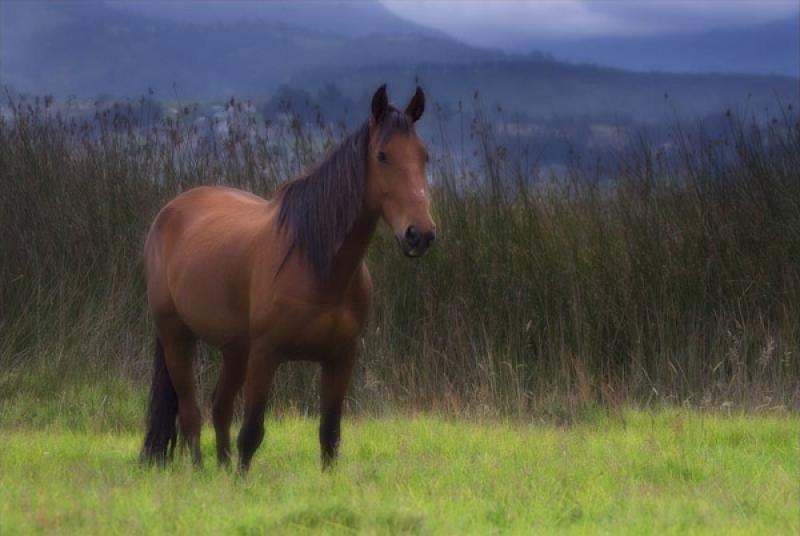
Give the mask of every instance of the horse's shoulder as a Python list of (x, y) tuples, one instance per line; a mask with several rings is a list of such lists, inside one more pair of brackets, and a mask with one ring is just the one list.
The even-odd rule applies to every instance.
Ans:
[(349, 293), (351, 302), (359, 307), (364, 306), (368, 307), (371, 304), (373, 292), (373, 284), (366, 262), (362, 262), (359, 271), (351, 287), (350, 293)]

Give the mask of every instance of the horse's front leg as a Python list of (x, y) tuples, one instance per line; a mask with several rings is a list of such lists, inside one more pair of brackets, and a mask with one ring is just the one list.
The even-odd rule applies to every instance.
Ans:
[(356, 356), (355, 343), (345, 350), (339, 353), (331, 359), (322, 363), (322, 368), (320, 396), (320, 417), (319, 438), (321, 451), (322, 470), (328, 469), (337, 458), (340, 441), (340, 426), (343, 402), (350, 381)]
[(246, 348), (230, 347), (223, 351), (223, 363), (219, 379), (213, 395), (213, 423), (215, 428), (218, 465), (229, 466), (231, 453), (230, 442), (230, 427), (233, 415), (235, 398), (244, 381), (248, 356)]
[(239, 456), (238, 470), (242, 475), (248, 471), (253, 455), (262, 442), (264, 435), (264, 420), (266, 407), (275, 372), (279, 364), (277, 357), (271, 351), (262, 351), (259, 346), (251, 347), (248, 358), (244, 388), (244, 420), (237, 441)]

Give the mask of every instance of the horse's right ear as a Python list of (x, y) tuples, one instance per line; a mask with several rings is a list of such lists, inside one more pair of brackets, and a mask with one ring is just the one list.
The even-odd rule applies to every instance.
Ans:
[(386, 84), (382, 84), (375, 93), (372, 99), (371, 108), (372, 118), (375, 124), (379, 124), (383, 119), (389, 107), (389, 104), (386, 89)]
[(415, 122), (419, 120), (423, 113), (425, 108), (425, 99), (424, 92), (418, 85), (415, 93), (408, 105), (405, 113)]

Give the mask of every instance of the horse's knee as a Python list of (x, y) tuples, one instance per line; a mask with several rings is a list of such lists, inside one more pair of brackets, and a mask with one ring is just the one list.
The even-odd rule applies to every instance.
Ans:
[(234, 402), (237, 393), (241, 387), (244, 380), (244, 373), (247, 356), (233, 350), (225, 352), (225, 358), (220, 375), (212, 396), (212, 415), (215, 425), (218, 423), (229, 425), (232, 418)]

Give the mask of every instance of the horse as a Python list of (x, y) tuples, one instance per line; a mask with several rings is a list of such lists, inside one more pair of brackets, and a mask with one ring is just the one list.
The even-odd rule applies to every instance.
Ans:
[(343, 402), (357, 358), (357, 340), (364, 327), (372, 299), (373, 285), (364, 259), (379, 220), (385, 221), (393, 232), (403, 255), (420, 258), (434, 241), (436, 229), (430, 213), (426, 178), (427, 148), (414, 129), (425, 108), (425, 95), (419, 86), (403, 112), (389, 102), (385, 84), (373, 94), (369, 117), (310, 172), (285, 183), (270, 200), (234, 188), (204, 185), (179, 194), (160, 210), (150, 227), (144, 247), (147, 299), (157, 336), (141, 460), (163, 464), (173, 458), (179, 428), (183, 446), (188, 448), (194, 465), (202, 465), (200, 445), (201, 413), (197, 400), (193, 367), (194, 350), (199, 339), (222, 353), (221, 371), (211, 399), (218, 464), (231, 466), (230, 429), (236, 396), (243, 386), (244, 414), (237, 440), (239, 472), (246, 473), (264, 436), (265, 411), (276, 368), (287, 361), (312, 361), (321, 365), (319, 441), (323, 471), (337, 459)]

